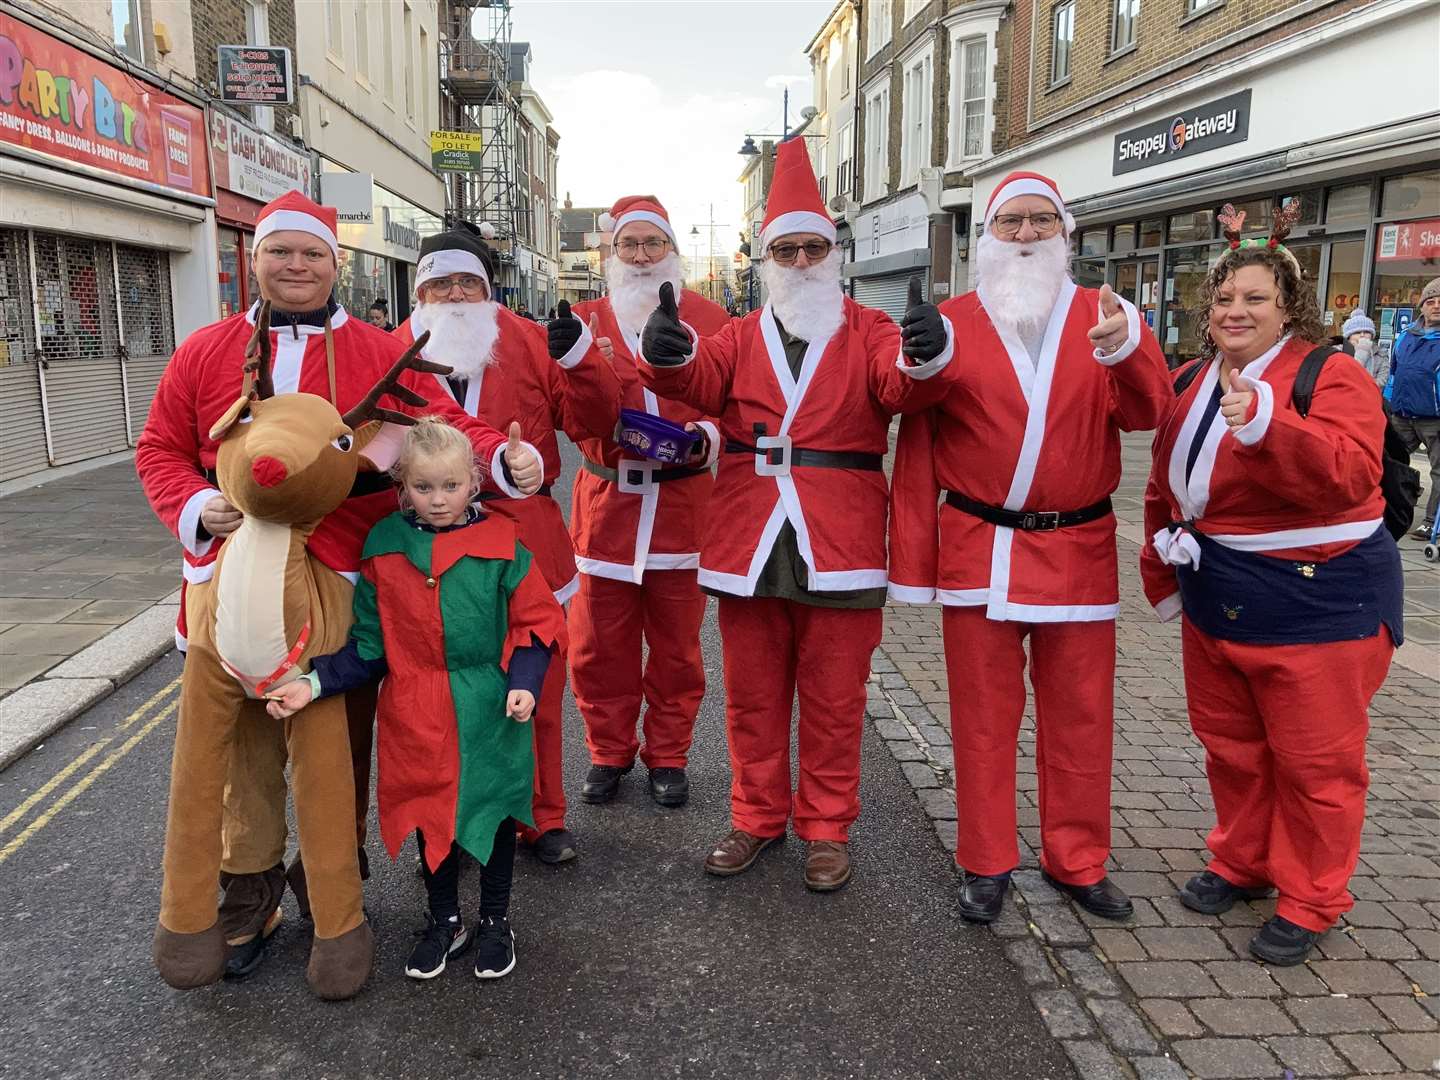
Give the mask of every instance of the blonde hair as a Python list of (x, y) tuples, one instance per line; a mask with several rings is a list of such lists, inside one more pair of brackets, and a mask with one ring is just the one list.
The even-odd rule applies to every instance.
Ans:
[(462, 432), (451, 426), (444, 417), (434, 414), (419, 417), (414, 425), (407, 427), (398, 457), (390, 472), (399, 487), (402, 506), (405, 502), (404, 485), (406, 477), (417, 462), (443, 458), (456, 458), (467, 463), (472, 478), (473, 494), (478, 494), (481, 482), (481, 472), (470, 441)]

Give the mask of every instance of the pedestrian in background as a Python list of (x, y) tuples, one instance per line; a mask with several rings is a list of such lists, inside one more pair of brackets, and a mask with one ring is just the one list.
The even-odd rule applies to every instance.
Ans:
[(378, 300), (367, 309), (366, 320), (372, 325), (387, 331), (392, 331), (395, 327), (388, 321), (388, 309), (386, 303), (382, 300)]
[(1423, 517), (1411, 535), (1428, 540), (1434, 524), (1440, 499), (1440, 276), (1428, 282), (1422, 290), (1419, 319), (1398, 336), (1392, 347), (1389, 385), (1390, 423), (1410, 454), (1421, 445), (1426, 447), (1430, 468), (1429, 493)]
[(1322, 934), (1354, 904), (1347, 887), (1359, 855), (1369, 776), (1365, 759), (1369, 703), (1383, 682), (1403, 630), (1399, 551), (1384, 525), (1385, 500), (1380, 488), (1384, 427), (1380, 399), (1371, 378), (1354, 364), (1333, 360), (1322, 367), (1304, 413), (1291, 397), (1302, 364), (1325, 337), (1316, 292), (1283, 244), (1289, 221), (1282, 210), (1269, 239), (1240, 240), (1244, 215), (1228, 208), (1222, 218), (1231, 244), (1204, 279), (1197, 328), (1202, 355), (1176, 377), (1183, 388), (1157, 430), (1145, 503), (1146, 535), (1140, 566), (1148, 599), (1165, 620), (1181, 614), (1184, 675), (1189, 719), (1204, 748), (1217, 823), (1207, 839), (1211, 862), (1179, 890), (1183, 905), (1210, 916), (1279, 888), (1275, 913), (1250, 940), (1250, 951), (1267, 964), (1302, 964)]
[(1383, 388), (1388, 380), (1390, 366), (1387, 360), (1375, 347), (1375, 325), (1362, 308), (1356, 307), (1342, 327), (1342, 351), (1353, 356), (1370, 375), (1378, 387)]

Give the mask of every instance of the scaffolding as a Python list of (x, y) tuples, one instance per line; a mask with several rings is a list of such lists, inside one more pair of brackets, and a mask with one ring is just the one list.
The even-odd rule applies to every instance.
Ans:
[(513, 248), (520, 234), (516, 141), (520, 104), (511, 85), (511, 0), (441, 0), (440, 71), (444, 122), (448, 130), (480, 134), (483, 143), (480, 170), (447, 174), (448, 213), (453, 221), (491, 224), (496, 232), (491, 244), (505, 263), (514, 264)]

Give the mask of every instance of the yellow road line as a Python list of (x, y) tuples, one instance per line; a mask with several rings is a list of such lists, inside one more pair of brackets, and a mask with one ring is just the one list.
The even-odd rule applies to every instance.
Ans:
[(152, 717), (122, 744), (116, 748), (99, 764), (68, 790), (45, 811), (0, 850), (0, 863), (4, 862), (33, 836), (42, 829), (62, 810), (87, 789), (105, 772), (122, 758), (162, 722), (178, 709), (178, 701), (171, 703)]
[(37, 804), (93, 757), (113, 741), (117, 734), (130, 727), (163, 698), (178, 689), (181, 679), (177, 678), (152, 696), (117, 725), (115, 732), (98, 740), (63, 768), (0, 821), (0, 833), (7, 831)]

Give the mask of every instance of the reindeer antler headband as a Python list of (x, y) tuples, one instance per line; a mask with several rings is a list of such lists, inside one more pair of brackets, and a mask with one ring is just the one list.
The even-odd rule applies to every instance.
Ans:
[(1229, 244), (1216, 261), (1215, 265), (1222, 263), (1233, 253), (1245, 249), (1264, 248), (1284, 254), (1294, 268), (1298, 277), (1303, 279), (1303, 271), (1296, 257), (1282, 242), (1290, 233), (1301, 213), (1301, 205), (1299, 199), (1291, 199), (1274, 212), (1269, 238), (1251, 237), (1242, 239), (1241, 234), (1247, 212), (1235, 208), (1232, 203), (1226, 203), (1217, 216), (1222, 226), (1224, 236)]

